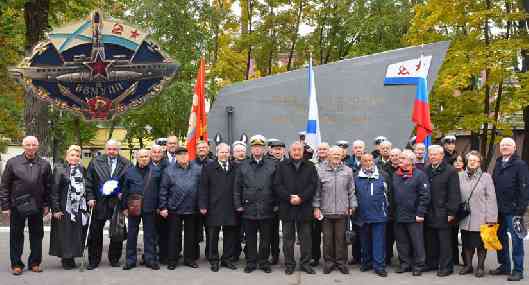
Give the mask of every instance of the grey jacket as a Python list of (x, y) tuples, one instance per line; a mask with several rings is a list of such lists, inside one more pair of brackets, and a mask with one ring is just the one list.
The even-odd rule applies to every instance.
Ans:
[[(459, 177), (462, 202), (465, 201), (470, 197), (470, 193), (476, 184), (476, 187), (470, 199), (470, 215), (461, 221), (460, 222), (460, 229), (468, 231), (480, 231), (480, 226), (487, 223), (497, 223), (498, 210), (494, 185), (491, 175), (478, 170), (477, 172), (470, 176), (468, 175), (467, 171), (463, 171), (459, 172)], [(482, 172), (483, 176), (479, 179)]]
[(348, 215), (348, 208), (357, 208), (357, 201), (354, 192), (354, 182), (352, 169), (342, 163), (341, 165), (334, 169), (327, 163), (322, 163), (317, 168), (320, 180), (320, 187), (317, 188), (312, 207), (319, 208), (324, 216), (343, 215)]

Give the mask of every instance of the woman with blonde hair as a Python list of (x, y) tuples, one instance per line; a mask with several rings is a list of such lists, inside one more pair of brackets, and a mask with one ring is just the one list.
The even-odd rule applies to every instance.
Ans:
[(85, 183), (86, 171), (81, 162), (81, 148), (76, 145), (72, 145), (67, 149), (65, 163), (59, 163), (54, 167), (51, 195), (51, 206), (53, 217), (51, 225), (50, 244), (50, 255), (60, 257), (64, 269), (69, 270), (77, 267), (73, 258), (82, 256), (89, 216), (88, 211), (89, 204), (93, 206), (94, 197), (87, 197), (87, 193), (85, 190)]

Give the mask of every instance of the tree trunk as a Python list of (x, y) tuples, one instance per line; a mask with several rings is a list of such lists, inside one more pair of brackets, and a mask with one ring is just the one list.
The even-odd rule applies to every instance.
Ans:
[(295, 50), (297, 39), (298, 39), (299, 29), (303, 12), (303, 0), (299, 0), (299, 4), (297, 17), (296, 24), (295, 34), (293, 36), (291, 45), (289, 53), (288, 63), (287, 66), (287, 70), (290, 71), (292, 67), (292, 61)]
[(108, 140), (112, 139), (113, 133), (115, 129), (116, 124), (116, 120), (118, 119), (112, 119), (110, 122), (110, 126), (109, 128), (107, 140)]
[(498, 120), (503, 92), (503, 82), (500, 82), (498, 87), (498, 91), (496, 101), (494, 112), (494, 120), (492, 129), (489, 141), (489, 147), (488, 145), (487, 155), (482, 167), (485, 171), (488, 167), (490, 163), (494, 153), (495, 149), (494, 147), (495, 143), (497, 127)]
[[(524, 134), (522, 150), (522, 159), (529, 162), (529, 105), (523, 108), (523, 113), (524, 129), (523, 134)], [(529, 69), (529, 51), (525, 49), (521, 51), (522, 63), (521, 72), (527, 72)], [(528, 34), (527, 23), (524, 19), (518, 23), (518, 28)], [(522, 1), (525, 12), (529, 12), (529, 1)]]
[[(250, 76), (250, 72), (252, 67), (252, 57), (252, 45), (250, 41), (249, 43), (250, 36), (252, 32), (252, 19), (253, 5), (252, 0), (248, 0), (246, 1), (241, 1), (241, 9), (244, 5), (245, 6), (246, 10), (242, 10), (241, 15), (242, 19), (241, 18), (241, 23), (246, 27), (242, 29), (242, 34), (246, 33), (248, 35), (247, 40), (248, 38), (247, 49), (247, 61), (245, 75), (245, 80), (249, 80)], [(244, 14), (247, 16), (243, 17), (242, 15)], [(245, 2), (245, 5), (242, 3)], [(243, 24), (246, 23), (246, 25)], [(245, 18), (246, 20), (243, 19)]]
[[(490, 93), (491, 91), (489, 83), (489, 78), (490, 72), (487, 68), (485, 71), (485, 94), (483, 103), (484, 107), (483, 113), (486, 119), (483, 126), (480, 151), (483, 158), (487, 156), (488, 128), (489, 126), (488, 122), (490, 111)], [(484, 27), (484, 33), (485, 45), (488, 46), (490, 45), (490, 29), (487, 17)], [(486, 8), (489, 9), (491, 8), (491, 4), (490, 0), (486, 0)]]
[[(47, 157), (51, 155), (51, 142), (49, 137), (48, 104), (39, 99), (28, 89), (25, 91), (25, 108), (24, 112), (25, 134), (35, 136), (39, 139), (40, 145), (40, 154)], [(44, 33), (48, 28), (49, 0), (29, 0), (24, 5), (24, 16), (26, 29), (25, 38), (25, 51), (27, 56), (31, 55), (33, 47), (44, 37)]]

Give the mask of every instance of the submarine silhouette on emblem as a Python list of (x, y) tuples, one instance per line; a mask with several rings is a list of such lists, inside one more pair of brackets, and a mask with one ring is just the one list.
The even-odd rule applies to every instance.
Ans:
[[(57, 63), (50, 64), (48, 60), (35, 60), (35, 55), (30, 59), (25, 59), (25, 62), (16, 68), (10, 69), (10, 73), (15, 77), (19, 78), (44, 81), (48, 82), (71, 83), (134, 80), (158, 79), (172, 76), (179, 70), (179, 65), (163, 57), (157, 46), (144, 40), (130, 60), (124, 55), (115, 55), (110, 59), (106, 59), (104, 43), (102, 41), (102, 28), (103, 22), (100, 12), (94, 12), (92, 19), (92, 45), (89, 59), (85, 54), (73, 55), (73, 61), (65, 61), (52, 43), (48, 42), (36, 47), (35, 49), (37, 57), (44, 52), (51, 53), (51, 56), (59, 59)], [(146, 53), (151, 55), (150, 59), (138, 58), (140, 51), (144, 56)]]

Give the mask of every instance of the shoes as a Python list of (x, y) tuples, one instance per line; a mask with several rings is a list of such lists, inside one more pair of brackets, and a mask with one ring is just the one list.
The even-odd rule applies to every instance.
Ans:
[(277, 265), (279, 261), (279, 256), (277, 255), (273, 255), (270, 262), (272, 266), (273, 265)]
[(210, 268), (212, 272), (218, 272), (219, 270), (219, 264), (217, 263), (213, 263), (215, 264), (211, 264)]
[(291, 275), (293, 274), (295, 269), (292, 267), (287, 267), (285, 270), (285, 274), (287, 275)]
[(380, 271), (375, 271), (376, 274), (380, 277), (387, 277), (388, 275), (388, 273), (384, 270), (378, 270)]
[(494, 276), (501, 275), (508, 275), (511, 273), (509, 272), (504, 270), (503, 268), (499, 267), (497, 268), (489, 271), (489, 274)]
[(22, 267), (14, 266), (16, 267), (12, 267), (12, 271), (11, 269), (13, 275), (17, 276), (21, 275), (23, 271)]
[(483, 268), (480, 268), (478, 267), (474, 275), (476, 276), (474, 277), (480, 278), (485, 276), (485, 272)]
[(372, 266), (366, 265), (361, 265), (360, 270), (362, 272), (366, 272), (372, 269)]
[(111, 267), (120, 267), (121, 265), (119, 261), (115, 262), (112, 262), (110, 263)]
[(198, 264), (197, 263), (193, 261), (194, 262), (184, 262), (184, 265), (189, 267), (192, 268), (199, 268)]
[(136, 267), (136, 265), (134, 264), (126, 264), (123, 266), (123, 270), (129, 270)]
[(146, 267), (151, 268), (153, 270), (158, 270), (160, 269), (160, 265), (157, 263), (153, 263), (151, 264), (146, 264)]
[(87, 268), (85, 269), (89, 270), (93, 270), (97, 268), (99, 266), (95, 264), (88, 264)]
[(308, 274), (316, 274), (316, 273), (312, 267), (305, 265), (306, 266), (302, 266), (300, 267), (301, 271), (302, 271)]
[(394, 273), (401, 274), (407, 272), (411, 272), (411, 268), (407, 267), (400, 267), (394, 271), (396, 272)]
[(509, 281), (519, 281), (523, 279), (523, 273), (515, 271), (513, 271), (511, 275), (506, 279)]
[(169, 264), (167, 267), (168, 270), (175, 270), (177, 266), (176, 264)]
[(71, 270), (76, 268), (76, 265), (73, 259), (62, 259), (61, 261), (63, 269), (66, 270)]
[(359, 263), (355, 258), (352, 258), (348, 263), (348, 265), (355, 265)]
[(43, 271), (39, 265), (35, 265), (31, 266), (31, 271), (36, 273), (40, 273), (43, 272)]
[(267, 266), (261, 266), (260, 268), (263, 272), (267, 273), (271, 273), (272, 271), (270, 266), (266, 265)]
[(344, 265), (341, 266), (337, 269), (343, 274), (349, 274), (349, 269)]
[(221, 267), (224, 267), (232, 270), (236, 270), (237, 268), (234, 264), (228, 261), (222, 261), (221, 263)]
[(250, 273), (256, 270), (256, 268), (252, 266), (246, 266), (244, 270), (245, 273)]
[(422, 271), (417, 269), (418, 270), (413, 270), (412, 275), (413, 276), (420, 276), (422, 275)]
[(319, 260), (313, 260), (310, 264), (310, 266), (314, 267), (319, 266), (320, 262), (319, 264)]
[(446, 277), (452, 274), (454, 272), (451, 270), (441, 270), (437, 272), (437, 276), (440, 277)]
[(463, 267), (459, 272), (459, 275), (465, 275), (473, 273), (473, 267), (471, 266), (467, 266)]

